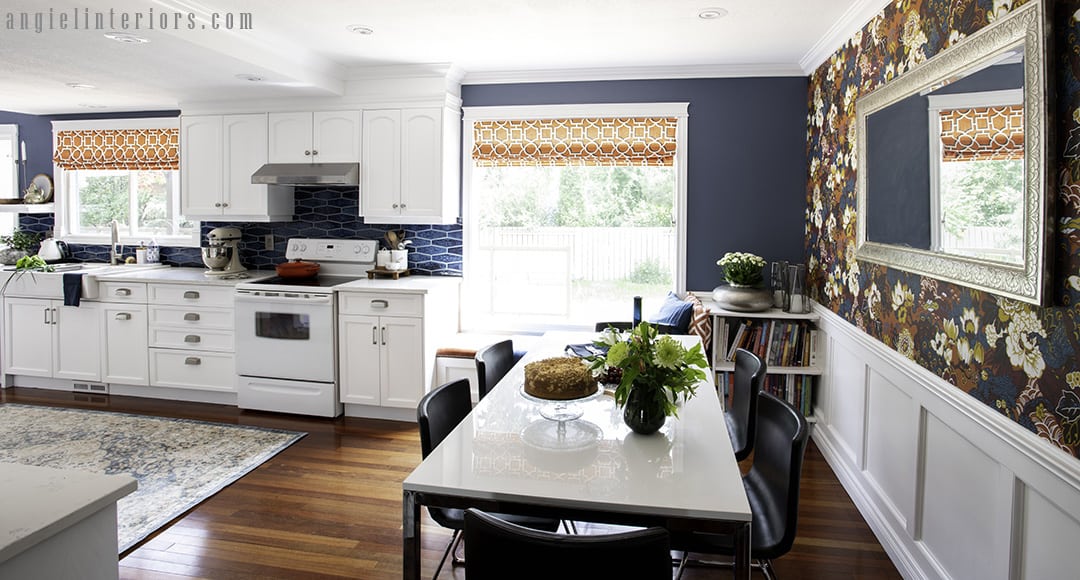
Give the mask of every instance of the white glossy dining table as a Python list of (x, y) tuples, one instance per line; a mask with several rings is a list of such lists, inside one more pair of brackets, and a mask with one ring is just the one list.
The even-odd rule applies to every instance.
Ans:
[[(623, 423), (621, 410), (607, 393), (581, 403), (582, 416), (563, 425), (540, 416), (541, 403), (526, 398), (521, 391), (525, 363), (563, 354), (566, 345), (591, 342), (596, 333), (548, 332), (403, 482), (403, 578), (418, 580), (421, 574), (420, 507), (426, 505), (459, 508), (473, 507), (487, 511), (616, 524), (664, 527), (672, 531), (699, 531), (732, 535), (735, 549), (734, 578), (749, 579), (750, 526), (751, 514), (710, 371), (692, 399), (682, 404), (677, 418), (669, 418), (657, 434), (636, 435)], [(688, 346), (699, 339), (695, 336), (679, 336)]]

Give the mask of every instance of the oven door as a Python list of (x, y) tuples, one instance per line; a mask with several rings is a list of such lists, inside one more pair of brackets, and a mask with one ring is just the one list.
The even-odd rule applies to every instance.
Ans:
[(255, 295), (240, 292), (236, 294), (235, 304), (236, 320), (236, 361), (237, 373), (242, 376), (334, 383), (336, 374), (334, 306), (332, 295), (305, 295), (300, 297)]

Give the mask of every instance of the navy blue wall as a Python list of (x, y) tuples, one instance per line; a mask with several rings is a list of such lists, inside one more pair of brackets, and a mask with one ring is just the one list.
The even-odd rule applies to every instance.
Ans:
[(23, 173), (23, 164), (19, 163), (19, 185), (21, 198), (21, 191), (28, 183), (29, 178), (39, 173), (53, 175), (51, 132), (50, 118), (4, 111), (0, 111), (0, 124), (15, 124), (19, 126), (19, 139), (26, 144), (27, 159), (25, 175)]
[(806, 109), (808, 82), (804, 77), (575, 82), (502, 85), (467, 85), (462, 88), (463, 106), (474, 106), (663, 102), (689, 102), (688, 136), (687, 287), (691, 290), (710, 290), (722, 282), (721, 272), (714, 262), (727, 251), (749, 251), (771, 260), (803, 261), (806, 201)]

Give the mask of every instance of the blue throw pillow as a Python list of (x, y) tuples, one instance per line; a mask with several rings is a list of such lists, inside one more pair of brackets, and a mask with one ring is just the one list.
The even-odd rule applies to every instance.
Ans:
[(693, 313), (693, 303), (681, 300), (674, 292), (669, 292), (667, 297), (661, 306), (659, 312), (647, 320), (650, 322), (670, 326), (676, 328), (679, 334), (686, 334), (689, 328)]

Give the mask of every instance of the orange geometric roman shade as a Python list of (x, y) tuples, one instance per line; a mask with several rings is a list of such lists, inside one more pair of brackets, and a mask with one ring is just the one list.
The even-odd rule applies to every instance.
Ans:
[(946, 110), (940, 111), (941, 129), (942, 157), (944, 162), (957, 161), (1000, 160), (1023, 159), (1024, 141), (1023, 105), (1005, 105)]
[(475, 121), (472, 157), (476, 166), (512, 166), (559, 165), (614, 166), (618, 165), (657, 166), (671, 166), (676, 152), (676, 118), (596, 118)]
[(65, 169), (72, 170), (166, 170), (179, 168), (179, 130), (175, 128), (155, 128), (149, 129), (57, 130), (54, 154), (54, 162)]

